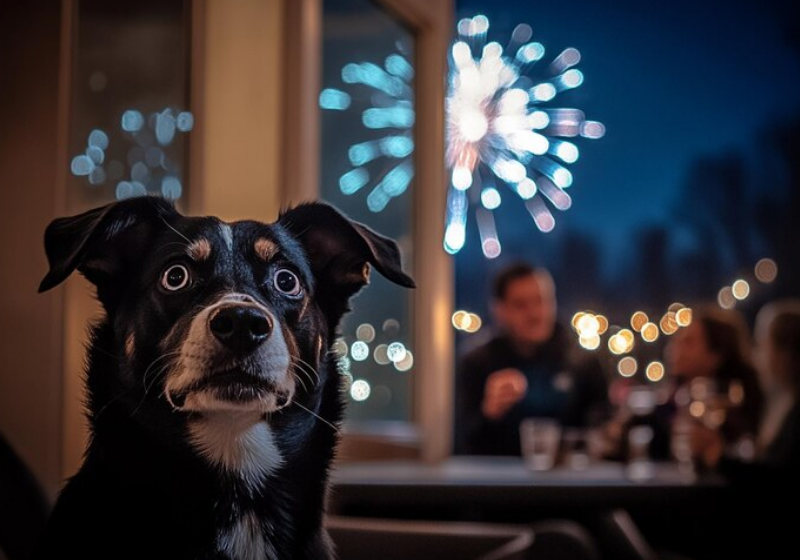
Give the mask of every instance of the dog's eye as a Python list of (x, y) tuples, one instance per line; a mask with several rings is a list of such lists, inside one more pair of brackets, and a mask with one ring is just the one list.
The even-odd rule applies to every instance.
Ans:
[(161, 285), (165, 290), (173, 292), (180, 290), (189, 285), (190, 281), (190, 275), (188, 270), (184, 265), (176, 264), (167, 268), (162, 275), (161, 280)]
[(275, 274), (273, 278), (273, 282), (276, 289), (282, 293), (289, 296), (296, 297), (300, 296), (302, 292), (301, 284), (295, 273), (287, 269), (280, 269)]

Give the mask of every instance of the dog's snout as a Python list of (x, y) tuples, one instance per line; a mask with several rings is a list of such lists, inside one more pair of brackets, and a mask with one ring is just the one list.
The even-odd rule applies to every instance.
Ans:
[(272, 322), (266, 313), (252, 306), (227, 306), (215, 313), (209, 323), (210, 330), (216, 339), (222, 343), (225, 347), (237, 353), (247, 353), (253, 351), (268, 338), (272, 330)]

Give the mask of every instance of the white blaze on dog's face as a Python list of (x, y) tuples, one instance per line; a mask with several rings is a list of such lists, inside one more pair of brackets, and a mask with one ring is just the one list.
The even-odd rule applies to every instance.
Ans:
[(162, 309), (171, 308), (174, 322), (159, 345), (159, 354), (170, 357), (163, 381), (163, 396), (176, 411), (188, 414), (187, 430), (191, 443), (208, 461), (238, 475), (250, 488), (257, 487), (264, 476), (275, 470), (283, 462), (271, 424), (271, 415), (291, 405), (297, 393), (297, 363), (315, 359), (301, 351), (319, 338), (309, 311), (307, 287), (310, 277), (301, 271), (303, 263), (289, 241), (284, 246), (263, 227), (245, 222), (234, 224), (219, 223), (200, 228), (190, 237), (183, 253), (166, 259), (158, 276), (156, 293)]
[[(164, 392), (166, 397), (175, 408), (187, 412), (240, 411), (275, 412), (290, 403), (295, 391), (295, 381), (289, 370), (292, 364), (289, 347), (279, 322), (266, 306), (247, 294), (226, 293), (194, 315), (178, 348), (178, 356), (175, 366), (167, 375)], [(264, 324), (263, 328), (266, 332), (257, 334), (264, 340), (249, 343), (255, 347), (241, 352), (231, 350), (214, 330), (214, 325), (227, 321), (223, 327), (246, 339), (253, 333), (235, 333), (236, 330), (247, 331), (248, 327), (239, 328), (231, 323), (237, 320)]]
[(269, 415), (289, 405), (294, 397), (297, 361), (302, 361), (300, 345), (305, 347), (314, 329), (297, 327), (308, 307), (307, 285), (311, 275), (301, 270), (306, 263), (286, 236), (282, 247), (280, 233), (253, 222), (222, 223), (213, 221), (205, 223), (185, 237), (184, 250), (179, 254), (171, 254), (164, 259), (157, 277), (156, 298), (160, 308), (173, 317), (173, 323), (159, 345), (160, 354), (170, 357), (163, 383), (163, 394), (174, 409), (187, 413), (250, 412)]

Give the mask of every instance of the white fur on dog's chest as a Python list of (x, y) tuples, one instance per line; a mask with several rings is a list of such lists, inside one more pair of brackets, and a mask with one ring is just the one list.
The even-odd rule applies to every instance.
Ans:
[(279, 468), (282, 463), (282, 457), (275, 443), (271, 428), (258, 414), (246, 413), (214, 412), (189, 422), (190, 441), (202, 456), (213, 465), (239, 477), (251, 491), (261, 486), (265, 478)]
[(277, 556), (273, 547), (267, 543), (263, 530), (254, 512), (248, 512), (228, 530), (220, 533), (217, 543), (219, 551), (225, 554), (234, 560), (277, 560)]

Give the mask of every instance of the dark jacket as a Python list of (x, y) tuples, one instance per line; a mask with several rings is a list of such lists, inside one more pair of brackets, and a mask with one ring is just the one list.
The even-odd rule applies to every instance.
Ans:
[[(459, 454), (490, 455), (520, 455), (519, 424), (526, 417), (548, 417), (557, 419), (565, 426), (579, 427), (604, 419), (609, 409), (606, 378), (601, 366), (594, 356), (575, 347), (564, 328), (557, 326), (551, 339), (542, 345), (531, 358), (520, 356), (507, 337), (499, 336), (467, 353), (460, 362), (456, 375), (455, 431), (454, 453)], [(506, 368), (514, 368), (523, 372), (528, 382), (528, 394), (503, 417), (496, 421), (485, 418), (481, 411), (486, 379), (494, 372)]]
[(757, 485), (761, 487), (771, 487), (784, 488), (788, 486), (797, 487), (797, 478), (800, 468), (800, 404), (795, 404), (784, 420), (775, 438), (765, 450), (763, 456), (755, 462), (743, 462), (735, 459), (723, 458), (719, 466), (720, 471), (727, 476), (733, 484), (742, 485)]

